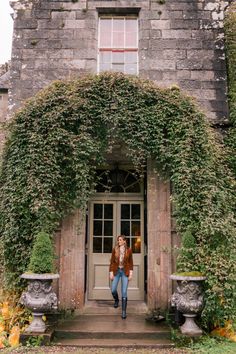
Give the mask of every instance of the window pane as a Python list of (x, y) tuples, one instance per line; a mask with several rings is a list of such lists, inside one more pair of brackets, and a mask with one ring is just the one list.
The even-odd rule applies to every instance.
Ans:
[(139, 182), (136, 182), (125, 190), (127, 191), (125, 192), (130, 193), (140, 193), (140, 186)]
[(93, 232), (95, 236), (101, 236), (102, 234), (102, 221), (94, 221), (94, 232)]
[(100, 47), (111, 47), (112, 39), (112, 23), (111, 19), (101, 19), (100, 22)]
[(140, 221), (133, 221), (131, 222), (132, 228), (132, 236), (140, 236)]
[(130, 222), (128, 221), (121, 221), (121, 234), (126, 235), (124, 236), (129, 236), (130, 234)]
[(100, 38), (100, 47), (103, 48), (111, 48), (111, 36), (106, 34), (102, 35), (101, 33)]
[(125, 40), (125, 47), (128, 48), (137, 48), (137, 35), (134, 31), (134, 33), (130, 32), (131, 33), (126, 33)]
[(124, 73), (127, 74), (133, 75), (137, 75), (137, 63), (133, 64), (126, 64), (125, 67)]
[(124, 65), (120, 64), (112, 64), (112, 71), (119, 72), (124, 72)]
[(104, 236), (112, 236), (113, 234), (113, 221), (104, 221)]
[(121, 19), (113, 19), (113, 31), (125, 32), (124, 31), (125, 22), (124, 18), (119, 18)]
[(124, 33), (122, 32), (113, 32), (113, 42), (112, 44), (114, 48), (124, 48)]
[(125, 28), (126, 32), (137, 32), (137, 19), (126, 19), (125, 24)]
[[(100, 64), (100, 69), (99, 67), (100, 71), (99, 69), (100, 72), (104, 71), (108, 71), (111, 70), (111, 63), (106, 63), (104, 64)], [(99, 192), (104, 192), (104, 190), (96, 190)]]
[(93, 253), (102, 253), (102, 238), (97, 238), (97, 237), (93, 239)]
[(94, 219), (102, 219), (102, 204), (94, 204)]
[(115, 186), (111, 188), (110, 192), (113, 193), (123, 193), (124, 191), (123, 187), (121, 186)]
[(123, 65), (124, 61), (124, 52), (113, 52), (112, 55), (112, 62), (115, 63), (122, 63)]
[(121, 204), (121, 219), (130, 219), (130, 204)]
[(131, 215), (132, 219), (140, 219), (140, 205), (136, 204), (132, 204), (131, 208), (132, 212)]
[(104, 238), (104, 253), (111, 253), (112, 251), (112, 243), (113, 239), (111, 238)]
[(135, 253), (141, 253), (141, 239), (139, 238), (133, 238), (131, 239), (132, 241), (132, 252)]
[(101, 51), (100, 54), (100, 63), (111, 63), (112, 59), (111, 61), (111, 56), (112, 52), (110, 51)]
[(113, 219), (113, 204), (105, 204), (104, 207), (104, 219)]
[(137, 63), (137, 52), (135, 51), (126, 51), (125, 54), (125, 63), (128, 64), (133, 63)]
[(111, 33), (112, 31), (112, 19), (106, 19), (100, 18), (100, 33)]

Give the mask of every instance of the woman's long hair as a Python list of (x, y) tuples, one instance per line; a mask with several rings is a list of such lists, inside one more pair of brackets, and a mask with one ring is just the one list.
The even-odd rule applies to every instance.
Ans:
[(120, 237), (121, 238), (125, 241), (124, 245), (125, 249), (125, 255), (126, 253), (127, 247), (126, 236), (124, 235), (119, 235), (118, 237), (117, 235), (115, 250), (115, 257), (119, 259), (120, 251), (119, 245), (118, 241)]

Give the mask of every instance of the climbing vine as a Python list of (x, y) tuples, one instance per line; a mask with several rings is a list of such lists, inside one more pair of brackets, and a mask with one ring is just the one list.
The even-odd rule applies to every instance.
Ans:
[(229, 105), (230, 115), (229, 113), (230, 127), (227, 136), (225, 140), (227, 145), (231, 151), (228, 158), (230, 164), (236, 176), (236, 4), (234, 1), (229, 7), (226, 13), (225, 18), (224, 24), (225, 32), (225, 39), (227, 60), (228, 82), (228, 91)]
[(15, 116), (9, 127), (9, 134), (4, 153), (0, 179), (1, 186), (0, 205), (0, 229), (4, 247), (4, 257), (8, 284), (15, 284), (19, 274), (26, 269), (35, 235), (42, 231), (52, 234), (63, 217), (76, 207), (84, 208), (93, 191), (96, 183), (95, 171), (104, 161), (105, 154), (117, 140), (126, 145), (128, 156), (137, 170), (144, 171), (147, 158), (153, 158), (159, 171), (172, 181), (174, 193), (172, 197), (179, 235), (189, 234), (194, 240), (191, 252), (186, 251), (179, 259), (178, 268), (183, 271), (199, 271), (207, 275), (206, 289), (207, 305), (203, 315), (206, 323), (235, 317), (235, 276), (236, 272), (235, 245), (235, 183), (227, 166), (225, 153), (220, 141), (210, 128), (205, 117), (190, 98), (182, 95), (178, 88), (160, 89), (149, 81), (114, 73), (106, 73), (101, 75), (87, 76), (71, 81), (57, 81), (26, 102), (24, 106)]

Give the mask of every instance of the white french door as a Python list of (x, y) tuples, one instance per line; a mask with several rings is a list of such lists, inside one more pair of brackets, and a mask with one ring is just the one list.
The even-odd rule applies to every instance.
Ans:
[(109, 266), (112, 249), (115, 245), (117, 236), (123, 234), (127, 237), (128, 246), (132, 248), (133, 254), (134, 267), (133, 278), (129, 284), (128, 296), (129, 300), (144, 300), (144, 237), (143, 202), (139, 200), (109, 200), (103, 201), (98, 199), (91, 202), (89, 206), (89, 232), (88, 277), (88, 300), (107, 300), (111, 299), (109, 272)]

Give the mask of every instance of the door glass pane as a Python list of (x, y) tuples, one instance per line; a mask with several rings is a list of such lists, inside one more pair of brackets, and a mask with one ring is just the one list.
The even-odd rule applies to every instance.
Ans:
[(140, 221), (133, 221), (131, 222), (132, 228), (132, 236), (140, 236)]
[(111, 204), (105, 204), (104, 207), (104, 219), (113, 219), (113, 205)]
[(127, 236), (131, 235), (130, 234), (130, 222), (128, 221), (121, 221), (121, 234)]
[(138, 238), (134, 238), (130, 239), (132, 240), (132, 252), (135, 253), (141, 253), (141, 240), (138, 236)]
[(112, 236), (113, 234), (113, 221), (104, 221), (104, 236)]
[(132, 204), (131, 209), (132, 213), (131, 214), (131, 218), (134, 219), (140, 219), (140, 205), (138, 204)]
[(94, 204), (94, 219), (102, 219), (102, 204)]
[(105, 237), (104, 240), (104, 253), (110, 253), (112, 252), (112, 248), (113, 240), (114, 239), (110, 238)]
[(93, 240), (93, 252), (96, 253), (102, 253), (102, 238), (94, 237)]
[(101, 236), (102, 234), (102, 221), (94, 221), (94, 230), (93, 234), (96, 236)]
[(130, 205), (128, 204), (122, 204), (121, 207), (121, 219), (130, 219)]
[(126, 238), (126, 241), (127, 247), (131, 247), (130, 244), (130, 238)]

